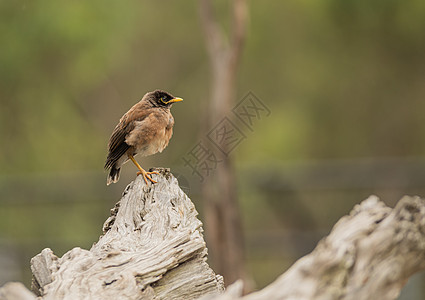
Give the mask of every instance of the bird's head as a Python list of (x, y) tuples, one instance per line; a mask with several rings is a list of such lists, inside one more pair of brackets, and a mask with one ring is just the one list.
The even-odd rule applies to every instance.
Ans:
[(157, 107), (165, 107), (170, 108), (173, 103), (183, 101), (183, 99), (181, 98), (175, 97), (170, 94), (170, 93), (160, 90), (156, 90), (152, 92), (148, 92), (143, 98), (142, 101), (144, 101), (149, 102), (152, 106)]

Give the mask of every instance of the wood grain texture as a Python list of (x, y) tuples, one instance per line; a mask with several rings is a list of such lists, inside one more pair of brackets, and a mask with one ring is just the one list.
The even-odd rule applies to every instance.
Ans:
[[(262, 290), (242, 297), (233, 293), (230, 297), (225, 293), (216, 297), (209, 297), (203, 298), (216, 300), (233, 299), (255, 300), (262, 299), (272, 300), (277, 299), (343, 299), (347, 300), (364, 299), (396, 299), (410, 276), (419, 271), (425, 269), (425, 200), (418, 197), (410, 197), (406, 196), (400, 200), (394, 209), (389, 208), (375, 196), (371, 196), (360, 204), (355, 206), (348, 216), (341, 218), (334, 227), (329, 235), (320, 242), (312, 253), (300, 259), (287, 271), (274, 282)], [(242, 290), (238, 282), (238, 291)]]
[(211, 270), (206, 262), (207, 250), (202, 234), (202, 224), (197, 218), (197, 212), (193, 204), (179, 187), (176, 180), (167, 169), (155, 169), (161, 174), (152, 176), (159, 183), (146, 185), (140, 176), (126, 188), (122, 198), (111, 211), (111, 215), (103, 225), (103, 234), (89, 251), (77, 247), (69, 251), (60, 258), (56, 257), (50, 249), (45, 249), (31, 260), (31, 264), (34, 277), (33, 290), (44, 299), (196, 299), (204, 295), (219, 293), (223, 291), (223, 279)]
[[(396, 299), (410, 276), (425, 268), (425, 200), (418, 197), (403, 197), (393, 209), (387, 206), (374, 195), (354, 207), (350, 214), (341, 218), (327, 237), (321, 240), (313, 252), (300, 259), (274, 282), (262, 290), (242, 297), (243, 283), (240, 279), (223, 293), (223, 278), (213, 272), (206, 262), (207, 251), (202, 235), (202, 224), (197, 218), (197, 213), (190, 199), (181, 191), (175, 178), (166, 169), (157, 169), (160, 175), (152, 175), (159, 183), (146, 185), (140, 176), (126, 188), (122, 198), (111, 211), (111, 215), (103, 225), (104, 233), (96, 244), (89, 250), (74, 248), (58, 259), (48, 247), (30, 261), (34, 277), (32, 289), (40, 299), (186, 299), (219, 300), (242, 299), (246, 300), (305, 299), (342, 299), (346, 300), (363, 299)], [(0, 288), (0, 299), (37, 299), (21, 283), (8, 283)]]

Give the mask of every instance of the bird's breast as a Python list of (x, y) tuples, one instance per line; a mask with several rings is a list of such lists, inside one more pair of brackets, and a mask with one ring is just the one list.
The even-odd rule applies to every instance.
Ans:
[(147, 156), (152, 155), (156, 153), (161, 152), (166, 148), (172, 135), (172, 128), (164, 128), (164, 129), (157, 131), (157, 132), (152, 138), (149, 143), (145, 144), (146, 145), (141, 145), (141, 147), (136, 149), (137, 153), (138, 153), (142, 156)]
[(163, 129), (165, 130), (161, 131), (156, 144), (156, 148), (155, 148), (151, 150), (155, 151), (154, 153), (158, 152), (162, 152), (168, 145), (169, 141), (170, 140), (172, 136), (174, 123), (174, 119), (170, 113), (167, 126)]
[(158, 152), (162, 152), (166, 146), (167, 146), (172, 135), (172, 129), (174, 124), (174, 120), (170, 112), (162, 111), (153, 111), (149, 116), (139, 121), (134, 121), (133, 128), (126, 137), (125, 142), (134, 149), (135, 154), (139, 154), (142, 156), (146, 156), (154, 154)]

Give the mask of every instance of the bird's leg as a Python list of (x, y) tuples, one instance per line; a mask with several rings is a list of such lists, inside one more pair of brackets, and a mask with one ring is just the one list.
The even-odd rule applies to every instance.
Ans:
[(144, 179), (147, 185), (148, 183), (147, 179), (149, 179), (152, 183), (156, 183), (158, 182), (154, 180), (148, 175), (153, 174), (160, 174), (157, 172), (146, 172), (139, 164), (132, 155), (128, 155), (128, 156), (139, 170), (137, 173), (137, 175), (141, 175), (142, 174)]

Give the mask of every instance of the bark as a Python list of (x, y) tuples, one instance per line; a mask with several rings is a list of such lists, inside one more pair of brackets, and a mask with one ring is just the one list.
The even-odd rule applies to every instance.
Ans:
[(349, 215), (340, 219), (329, 235), (321, 241), (313, 252), (297, 261), (294, 265), (274, 282), (262, 290), (243, 297), (242, 293), (241, 282), (236, 283), (235, 287), (220, 296), (203, 298), (216, 300), (233, 299), (255, 300), (260, 299), (343, 299), (347, 300), (368, 299), (384, 300), (397, 298), (401, 290), (410, 276), (419, 271), (425, 269), (425, 200), (418, 197), (405, 197), (401, 199), (394, 209), (389, 208), (375, 196), (371, 196), (353, 209)]

